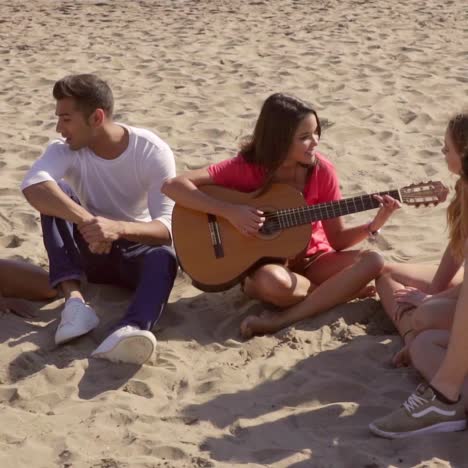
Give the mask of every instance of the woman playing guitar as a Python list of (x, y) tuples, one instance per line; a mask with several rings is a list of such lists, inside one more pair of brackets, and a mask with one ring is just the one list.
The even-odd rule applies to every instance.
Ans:
[[(222, 201), (199, 190), (200, 186), (214, 184), (244, 192), (252, 192), (259, 189), (266, 190), (274, 183), (283, 183), (294, 187), (302, 193), (308, 205), (342, 199), (338, 179), (334, 167), (317, 149), (321, 133), (320, 121), (315, 110), (307, 104), (292, 96), (276, 93), (267, 98), (263, 105), (254, 130), (253, 136), (242, 144), (240, 152), (236, 157), (211, 165), (207, 168), (187, 172), (166, 182), (162, 191), (180, 205), (227, 219), (236, 229), (248, 237), (257, 235), (265, 220), (264, 213), (254, 207)], [(345, 250), (374, 235), (401, 204), (391, 196), (377, 197), (381, 205), (374, 219), (369, 223), (353, 227), (346, 227), (341, 217), (313, 222), (310, 241), (303, 255), (289, 260), (286, 264), (272, 263), (259, 266), (244, 279), (243, 290), (248, 296), (277, 306), (283, 310), (279, 313), (265, 312), (259, 316), (247, 316), (241, 324), (241, 333), (246, 339), (258, 334), (273, 333), (285, 327), (357, 297), (365, 297), (373, 294), (375, 289), (367, 284), (379, 275), (384, 263), (381, 255), (373, 251)]]

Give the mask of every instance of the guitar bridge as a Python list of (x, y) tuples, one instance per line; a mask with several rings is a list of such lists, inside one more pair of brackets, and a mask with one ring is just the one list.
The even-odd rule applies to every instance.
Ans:
[(214, 250), (214, 254), (216, 258), (224, 258), (224, 251), (222, 243), (221, 235), (218, 222), (216, 216), (212, 214), (208, 214), (208, 224), (212, 245)]

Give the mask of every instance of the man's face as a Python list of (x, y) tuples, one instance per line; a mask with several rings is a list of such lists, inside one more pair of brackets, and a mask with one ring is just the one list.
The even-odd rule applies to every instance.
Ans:
[(57, 101), (56, 104), (56, 114), (58, 118), (56, 130), (65, 139), (71, 150), (75, 151), (88, 146), (93, 135), (93, 129), (88, 123), (89, 119), (86, 119), (84, 115), (77, 107), (73, 98), (65, 98)]

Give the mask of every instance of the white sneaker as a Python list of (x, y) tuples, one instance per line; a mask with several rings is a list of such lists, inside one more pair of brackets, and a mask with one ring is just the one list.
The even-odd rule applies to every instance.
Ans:
[(152, 355), (156, 346), (156, 338), (151, 332), (141, 329), (135, 326), (128, 325), (118, 329), (106, 338), (91, 355), (92, 357), (106, 359), (115, 362), (121, 362), (141, 365), (147, 361)]
[(92, 308), (79, 299), (73, 298), (67, 301), (61, 315), (61, 321), (57, 329), (55, 336), (55, 343), (58, 345), (64, 343), (87, 333), (93, 329), (99, 324), (99, 320), (96, 314)]

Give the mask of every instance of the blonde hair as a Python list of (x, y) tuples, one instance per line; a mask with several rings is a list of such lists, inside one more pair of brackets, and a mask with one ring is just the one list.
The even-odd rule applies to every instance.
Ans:
[(460, 260), (463, 256), (464, 241), (468, 239), (468, 111), (456, 115), (449, 121), (447, 129), (452, 142), (461, 159), (461, 168), (460, 177), (456, 183), (455, 188), (455, 194), (447, 210), (447, 220), (449, 232), (449, 244), (453, 255)]

